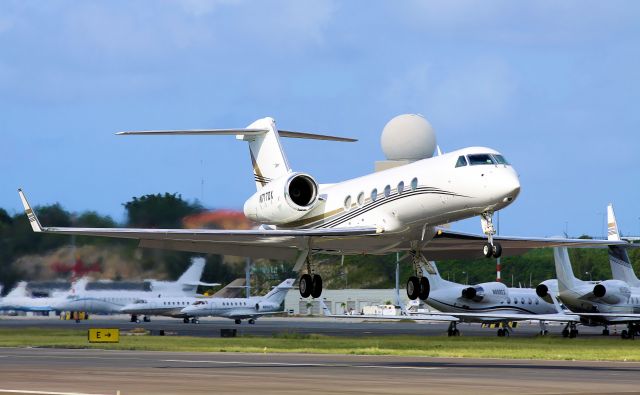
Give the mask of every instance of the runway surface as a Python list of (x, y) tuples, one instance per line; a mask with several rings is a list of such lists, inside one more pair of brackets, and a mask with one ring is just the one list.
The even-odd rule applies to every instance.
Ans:
[[(59, 320), (55, 317), (10, 317), (4, 316), (0, 318), (0, 328), (24, 328), (28, 327), (51, 328), (70, 328), (86, 330), (91, 327), (115, 327), (125, 330), (141, 327), (157, 333), (161, 330), (177, 335), (207, 337), (220, 336), (220, 329), (231, 328), (237, 329), (239, 335), (268, 336), (285, 332), (292, 332), (304, 334), (314, 333), (335, 336), (363, 336), (413, 335), (420, 336), (444, 335), (449, 324), (416, 322), (364, 321), (360, 319), (341, 319), (278, 317), (266, 317), (259, 319), (253, 326), (245, 322), (237, 326), (232, 320), (221, 318), (202, 318), (199, 324), (184, 324), (181, 320), (162, 317), (153, 317), (151, 322), (129, 323), (129, 317), (124, 315), (112, 316), (95, 316), (79, 323)], [(483, 328), (478, 324), (459, 324), (458, 328), (466, 336), (496, 336), (496, 329)], [(540, 329), (537, 323), (531, 324), (523, 322), (513, 331), (512, 336), (523, 337), (532, 337), (537, 335)], [(579, 327), (580, 336), (601, 336), (602, 327)], [(560, 334), (563, 326), (551, 325), (548, 330), (553, 334)], [(614, 336), (615, 330), (612, 326), (610, 336)], [(619, 327), (618, 331), (625, 328)]]
[(84, 350), (26, 349), (0, 348), (0, 391), (45, 391), (66, 393), (111, 394), (173, 394), (247, 393), (256, 394), (364, 394), (413, 393), (448, 394), (457, 393), (492, 394), (501, 393), (538, 394), (606, 394), (638, 391), (640, 387), (640, 363), (455, 359), (413, 358), (385, 356), (199, 353)]

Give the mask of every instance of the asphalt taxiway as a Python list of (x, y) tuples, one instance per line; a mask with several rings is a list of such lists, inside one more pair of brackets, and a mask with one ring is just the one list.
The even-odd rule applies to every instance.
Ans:
[(618, 393), (638, 391), (640, 387), (640, 363), (560, 361), (424, 358), (385, 356), (204, 353), (38, 349), (0, 348), (0, 393), (27, 393), (33, 391), (91, 394), (169, 394), (249, 393), (254, 394), (360, 394), (419, 393), (442, 394), (462, 393), (489, 394), (501, 393), (538, 394)]
[[(443, 323), (381, 321), (362, 320), (358, 318), (338, 319), (303, 317), (262, 317), (252, 326), (245, 321), (237, 326), (232, 320), (221, 318), (202, 318), (199, 324), (184, 324), (182, 320), (163, 317), (152, 317), (152, 322), (131, 323), (126, 315), (107, 316), (94, 315), (88, 320), (79, 322), (59, 320), (55, 317), (0, 317), (0, 328), (21, 328), (34, 327), (50, 329), (84, 329), (99, 327), (110, 327), (128, 330), (135, 328), (144, 328), (156, 333), (163, 329), (167, 334), (187, 336), (208, 337), (220, 336), (220, 329), (237, 329), (238, 335), (271, 336), (282, 333), (319, 334), (334, 336), (379, 336), (402, 335), (429, 336), (445, 334), (449, 324)], [(459, 324), (458, 327), (464, 336), (496, 336), (496, 329), (482, 328), (477, 324)], [(532, 337), (537, 335), (540, 330), (538, 323), (523, 322), (512, 332), (512, 336)], [(580, 336), (601, 336), (602, 327), (579, 327)], [(562, 325), (549, 325), (550, 334), (560, 334)], [(611, 336), (615, 336), (616, 328), (611, 327)], [(617, 330), (625, 329), (621, 327)]]

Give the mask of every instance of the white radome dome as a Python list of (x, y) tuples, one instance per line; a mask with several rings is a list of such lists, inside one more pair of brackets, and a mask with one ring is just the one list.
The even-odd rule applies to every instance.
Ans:
[(413, 161), (432, 157), (436, 148), (436, 140), (435, 133), (432, 126), (423, 116), (415, 114), (402, 114), (391, 119), (385, 126), (382, 132), (381, 139), (381, 144), (383, 152), (388, 160), (408, 160)]

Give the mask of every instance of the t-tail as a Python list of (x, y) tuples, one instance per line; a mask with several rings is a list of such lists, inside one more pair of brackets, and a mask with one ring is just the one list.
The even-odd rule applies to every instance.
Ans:
[(447, 287), (448, 286), (456, 284), (446, 280), (441, 277), (437, 268), (436, 262), (432, 261), (423, 261), (419, 263), (424, 277), (428, 279), (430, 287), (430, 291), (434, 291), (438, 289)]
[(276, 304), (281, 304), (284, 300), (288, 291), (293, 288), (293, 284), (295, 281), (295, 279), (287, 279), (278, 285), (263, 297), (263, 300)]
[[(609, 258), (613, 279), (627, 282), (631, 287), (640, 287), (640, 281), (637, 277), (633, 269), (627, 250), (624, 246), (609, 246)], [(621, 238), (612, 204), (609, 204), (607, 208), (608, 236), (608, 240), (615, 241), (621, 240)]]
[(576, 278), (573, 272), (567, 248), (565, 247), (554, 247), (554, 257), (556, 272), (558, 283), (558, 289), (561, 294), (563, 291), (576, 288), (583, 281)]
[(256, 187), (258, 191), (270, 182), (292, 172), (280, 142), (280, 137), (353, 142), (357, 139), (325, 135), (282, 130), (278, 130), (274, 118), (266, 117), (255, 121), (246, 128), (234, 129), (209, 129), (187, 130), (159, 130), (118, 132), (117, 135), (235, 135), (238, 140), (248, 141)]
[(200, 257), (194, 257), (190, 266), (179, 278), (177, 281), (177, 283), (181, 288), (183, 292), (191, 294), (195, 294), (197, 290), (198, 286), (214, 286), (221, 285), (218, 283), (204, 283), (200, 281), (206, 262), (204, 258)]

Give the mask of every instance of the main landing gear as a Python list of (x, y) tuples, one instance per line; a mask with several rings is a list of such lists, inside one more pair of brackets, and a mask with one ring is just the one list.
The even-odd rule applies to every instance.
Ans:
[(321, 296), (323, 287), (322, 278), (319, 274), (314, 273), (315, 269), (309, 257), (306, 258), (307, 273), (303, 274), (300, 278), (299, 283), (299, 289), (301, 297), (305, 298), (310, 296), (314, 298), (318, 298)]
[(576, 323), (574, 322), (569, 322), (565, 327), (562, 332), (562, 336), (565, 338), (576, 338), (578, 335), (578, 331), (576, 327)]
[(509, 337), (510, 335), (510, 333), (507, 327), (503, 328), (498, 328), (497, 332), (497, 336), (500, 337)]
[(496, 233), (496, 230), (494, 226), (492, 221), (493, 217), (493, 211), (486, 211), (481, 214), (481, 222), (483, 233), (487, 235), (488, 241), (483, 247), (483, 253), (485, 257), (489, 258), (493, 257), (498, 259), (502, 253), (502, 248), (500, 244), (493, 241), (493, 237)]
[(460, 336), (460, 332), (457, 328), (457, 322), (450, 322), (447, 332), (448, 336), (451, 337), (458, 337)]
[(130, 322), (135, 323), (140, 323), (140, 320), (137, 315), (133, 314), (132, 313), (130, 320)]
[(430, 291), (430, 285), (428, 279), (425, 277), (423, 277), (422, 269), (420, 265), (420, 260), (422, 259), (422, 255), (418, 251), (414, 251), (410, 254), (412, 254), (414, 270), (417, 275), (409, 277), (406, 286), (407, 295), (410, 300), (414, 300), (418, 299), (425, 300), (428, 298)]
[(624, 339), (628, 339), (633, 340), (636, 336), (640, 334), (640, 325), (636, 323), (629, 323), (628, 325), (628, 329), (624, 330), (621, 331), (621, 338)]

